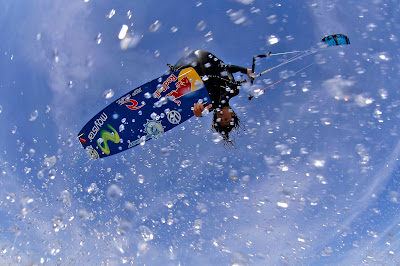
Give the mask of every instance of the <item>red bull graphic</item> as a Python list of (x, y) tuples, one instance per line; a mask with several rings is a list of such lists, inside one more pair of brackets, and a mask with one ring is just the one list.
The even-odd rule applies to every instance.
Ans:
[(172, 73), (159, 89), (154, 93), (157, 98), (161, 98), (161, 92), (165, 92), (169, 86), (172, 80), (173, 81), (179, 80), (175, 84), (176, 89), (169, 92), (165, 97), (166, 97), (172, 100), (179, 106), (181, 105), (181, 101), (177, 99), (191, 92), (200, 89), (198, 88), (203, 86), (203, 82), (196, 72), (192, 68), (188, 68), (183, 70), (179, 73), (178, 79)]
[(163, 83), (160, 88), (157, 89), (154, 93), (154, 95), (158, 98), (162, 97), (161, 96), (161, 92), (164, 92), (168, 90), (169, 88), (170, 83), (178, 80), (177, 77), (173, 74), (171, 74)]
[(177, 89), (172, 91), (166, 95), (167, 98), (172, 97), (172, 100), (180, 106), (181, 103), (178, 99), (184, 95), (192, 91), (192, 85), (188, 77), (185, 75), (180, 81), (176, 83), (176, 87)]

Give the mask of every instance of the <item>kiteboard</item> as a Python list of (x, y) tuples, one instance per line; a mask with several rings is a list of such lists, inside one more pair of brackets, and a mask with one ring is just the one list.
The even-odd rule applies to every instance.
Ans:
[(129, 92), (112, 103), (95, 115), (82, 129), (79, 133), (78, 137), (83, 147), (92, 159), (98, 159), (113, 155), (144, 143), (149, 140), (155, 138), (181, 124), (193, 116), (192, 106), (196, 103), (211, 103), (209, 95), (203, 81), (196, 71), (190, 67), (162, 76), (147, 83)]

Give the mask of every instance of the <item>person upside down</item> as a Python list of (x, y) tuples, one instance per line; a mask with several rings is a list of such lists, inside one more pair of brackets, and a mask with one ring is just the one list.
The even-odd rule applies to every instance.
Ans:
[(239, 94), (239, 83), (236, 82), (233, 76), (233, 73), (240, 72), (248, 75), (249, 79), (252, 80), (253, 76), (251, 69), (225, 63), (210, 52), (203, 50), (195, 50), (182, 58), (173, 66), (169, 65), (171, 72), (189, 67), (193, 67), (199, 75), (201, 77), (207, 76), (207, 79), (203, 79), (211, 99), (211, 103), (205, 106), (201, 103), (195, 103), (193, 107), (193, 112), (196, 117), (201, 117), (204, 110), (207, 109), (213, 112), (212, 126), (212, 130), (221, 134), (223, 138), (224, 144), (233, 144), (230, 135), (231, 132), (240, 128), (240, 119), (232, 109), (228, 101), (233, 97)]

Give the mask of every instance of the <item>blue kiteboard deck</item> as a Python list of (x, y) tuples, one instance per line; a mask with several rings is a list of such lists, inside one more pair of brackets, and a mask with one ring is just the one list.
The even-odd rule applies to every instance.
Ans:
[(103, 158), (121, 152), (138, 145), (158, 136), (167, 131), (181, 124), (194, 115), (191, 109), (196, 102), (210, 102), (209, 94), (201, 78), (193, 68), (186, 68), (153, 80), (133, 90), (109, 105), (92, 118), (82, 129), (79, 133), (78, 137), (82, 145), (93, 159)]

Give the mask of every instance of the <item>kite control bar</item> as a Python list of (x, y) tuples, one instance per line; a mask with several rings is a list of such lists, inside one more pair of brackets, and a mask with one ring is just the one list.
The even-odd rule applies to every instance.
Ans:
[[(259, 58), (263, 58), (267, 57), (271, 55), (271, 52), (267, 53), (269, 54), (262, 54), (253, 56), (252, 67), (252, 73), (255, 73), (255, 63), (258, 57)], [(254, 80), (254, 79), (252, 79), (251, 82), (252, 85)]]
[[(267, 54), (254, 55), (253, 57), (252, 66), (252, 73), (255, 73), (255, 65), (257, 58), (265, 58), (271, 55), (272, 52), (271, 51)], [(251, 100), (254, 96), (254, 95), (249, 94), (249, 100)], [(253, 77), (251, 80), (251, 85), (253, 85), (254, 79)], [(260, 76), (261, 75), (256, 75), (256, 77)]]

